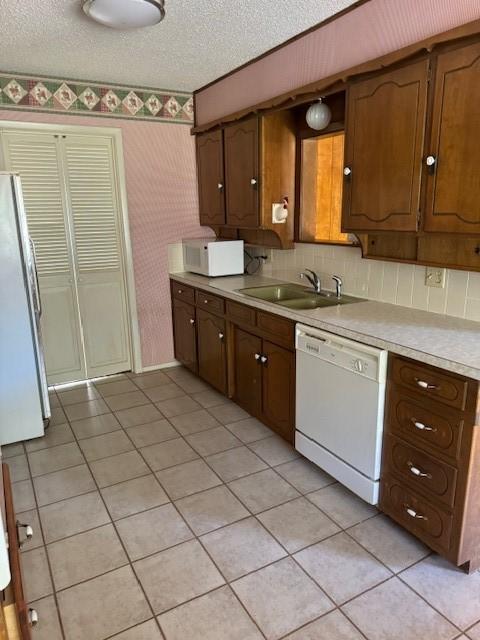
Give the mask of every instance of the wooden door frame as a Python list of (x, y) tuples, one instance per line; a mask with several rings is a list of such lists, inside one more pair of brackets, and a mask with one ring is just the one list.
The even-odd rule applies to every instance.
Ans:
[[(121, 224), (121, 232), (124, 274), (124, 281), (126, 294), (127, 312), (130, 336), (130, 350), (132, 370), (136, 373), (143, 371), (141, 355), (141, 347), (136, 298), (134, 274), (130, 232), (123, 145), (122, 129), (114, 127), (104, 127), (76, 125), (67, 125), (0, 120), (0, 137), (2, 129), (15, 130), (22, 132), (52, 133), (109, 137), (112, 141), (114, 169), (117, 180), (117, 199), (119, 207), (119, 213)], [(3, 156), (3, 145), (0, 145), (0, 169), (5, 170), (5, 160)]]

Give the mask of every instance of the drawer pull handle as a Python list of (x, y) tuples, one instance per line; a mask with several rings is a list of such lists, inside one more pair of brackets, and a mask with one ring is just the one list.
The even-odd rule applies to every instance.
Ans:
[(414, 466), (412, 462), (410, 461), (406, 463), (411, 473), (417, 477), (431, 479), (432, 477), (430, 473), (426, 473), (421, 471), (418, 467)]
[(25, 539), (24, 539), (20, 541), (19, 539), (19, 546), (20, 548), (28, 541), (33, 538), (33, 530), (32, 526), (28, 524), (24, 524), (17, 521), (17, 528), (23, 528), (25, 531)]
[(407, 505), (405, 505), (405, 510), (407, 514), (411, 517), (415, 519), (426, 520), (428, 520), (428, 518), (421, 514), (417, 512), (413, 509)]
[(438, 389), (438, 385), (432, 384), (418, 378), (415, 378), (415, 383), (416, 381), (417, 385), (423, 389), (430, 390), (434, 390)]
[(418, 421), (414, 418), (411, 419), (411, 420), (416, 429), (423, 431), (435, 432), (438, 430), (437, 429), (426, 425), (423, 423)]
[(28, 612), (28, 614), (29, 624), (33, 627), (37, 625), (39, 620), (38, 614), (36, 610), (32, 608), (30, 608)]
[(191, 325), (194, 325), (195, 324), (195, 320), (194, 319), (190, 319), (189, 321)]
[(224, 336), (224, 333), (220, 332), (219, 332), (218, 336), (220, 340), (223, 340)]

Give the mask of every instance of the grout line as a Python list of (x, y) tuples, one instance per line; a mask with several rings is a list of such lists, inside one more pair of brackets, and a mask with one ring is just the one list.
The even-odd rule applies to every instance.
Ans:
[[(253, 617), (248, 611), (243, 603), (234, 591), (231, 586), (231, 584), (247, 576), (257, 572), (265, 568), (283, 560), (287, 558), (291, 558), (306, 576), (316, 584), (322, 591), (327, 596), (328, 600), (333, 602), (333, 608), (315, 619), (309, 621), (300, 627), (298, 627), (288, 632), (286, 635), (282, 636), (284, 638), (297, 631), (306, 627), (313, 622), (322, 618), (327, 615), (333, 611), (338, 610), (342, 613), (359, 632), (365, 639), (366, 635), (356, 626), (345, 613), (342, 609), (342, 607), (365, 593), (367, 593), (382, 584), (395, 577), (398, 577), (404, 585), (405, 585), (426, 602), (427, 606), (432, 608), (440, 615), (457, 628), (459, 628), (449, 620), (427, 601), (404, 581), (399, 574), (403, 572), (408, 568), (410, 568), (423, 561), (427, 556), (421, 558), (413, 563), (407, 567), (402, 568), (400, 571), (396, 572), (391, 569), (371, 551), (358, 541), (353, 536), (349, 531), (354, 527), (361, 523), (377, 517), (381, 512), (376, 513), (364, 519), (357, 523), (355, 523), (347, 528), (345, 528), (335, 521), (335, 519), (313, 502), (309, 499), (309, 495), (315, 492), (328, 488), (328, 486), (331, 486), (337, 482), (334, 481), (328, 485), (327, 485), (305, 492), (299, 491), (288, 479), (283, 477), (275, 468), (298, 459), (303, 459), (300, 457), (298, 457), (278, 463), (278, 461), (275, 465), (271, 464), (265, 460), (253, 449), (249, 445), (259, 442), (275, 435), (272, 431), (271, 435), (262, 437), (258, 440), (247, 443), (240, 441), (240, 444), (234, 446), (225, 450), (206, 455), (198, 454), (198, 457), (193, 460), (190, 460), (173, 465), (157, 471), (153, 471), (153, 467), (146, 461), (142, 454), (141, 449), (143, 449), (170, 441), (170, 440), (165, 440), (158, 443), (154, 443), (151, 445), (147, 445), (144, 447), (137, 447), (129, 434), (127, 430), (137, 426), (142, 426), (150, 424), (156, 420), (150, 421), (152, 422), (143, 423), (140, 425), (132, 425), (132, 427), (124, 427), (121, 423), (119, 428), (122, 429), (134, 448), (141, 456), (145, 461), (146, 466), (149, 470), (149, 474), (143, 474), (134, 478), (129, 478), (126, 480), (122, 480), (112, 484), (105, 487), (100, 488), (95, 478), (92, 473), (90, 466), (90, 462), (97, 462), (97, 460), (93, 461), (87, 461), (85, 455), (79, 444), (79, 439), (74, 432), (74, 441), (77, 445), (85, 461), (85, 464), (91, 474), (92, 474), (94, 483), (97, 488), (96, 490), (100, 495), (100, 497), (106, 509), (110, 519), (109, 523), (114, 529), (126, 556), (127, 560), (126, 564), (122, 565), (122, 567), (129, 566), (130, 566), (135, 576), (144, 596), (153, 615), (153, 619), (155, 620), (157, 625), (160, 630), (162, 637), (164, 637), (158, 617), (167, 612), (182, 606), (187, 603), (200, 598), (219, 589), (223, 588), (226, 586), (229, 588), (235, 598), (240, 604), (242, 608), (253, 622), (258, 629), (261, 635), (265, 638), (265, 635), (260, 628), (260, 627)], [(155, 614), (145, 591), (136, 573), (134, 566), (135, 563), (140, 562), (145, 559), (150, 558), (163, 552), (186, 543), (194, 540), (197, 541), (210, 559), (221, 575), (225, 581), (225, 584), (220, 587), (216, 587), (210, 591), (200, 594), (200, 595), (185, 601), (166, 610), (159, 614)], [(373, 558), (386, 568), (390, 573), (389, 577), (382, 581), (354, 596), (340, 605), (336, 605), (328, 594), (318, 582), (311, 576), (308, 573), (297, 561), (294, 556), (296, 554), (303, 550), (316, 545), (317, 544), (342, 533), (342, 532), (347, 534), (348, 537), (356, 543), (363, 549)], [(281, 548), (285, 550), (286, 555), (282, 558), (277, 559), (266, 565), (257, 568), (239, 577), (229, 581), (225, 576), (216, 563), (208, 551), (203, 545), (202, 538), (213, 532), (226, 528), (243, 521), (244, 521), (250, 518), (254, 518), (257, 523), (275, 540), (279, 544)], [(131, 560), (126, 550), (126, 548), (121, 537), (118, 532), (116, 525), (117, 522), (158, 508), (162, 506), (166, 506), (167, 504), (171, 504), (179, 516), (186, 525), (192, 536), (188, 541), (182, 541), (168, 547), (151, 553), (136, 560)], [(331, 521), (332, 521), (338, 526), (340, 530), (331, 535), (316, 541), (305, 546), (300, 549), (298, 549), (291, 553), (284, 546), (271, 531), (270, 532), (264, 524), (259, 520), (258, 516), (264, 513), (272, 510), (278, 507), (300, 499), (301, 497), (305, 499), (321, 513)], [(190, 526), (186, 520), (179, 511), (175, 503), (187, 497), (198, 495), (219, 487), (225, 487), (246, 509), (248, 515), (232, 522), (221, 526), (211, 531), (206, 532), (202, 534), (197, 534), (192, 530)], [(113, 519), (111, 514), (103, 497), (102, 491), (109, 488), (111, 486), (115, 486), (135, 479), (141, 477), (145, 477), (150, 474), (151, 473), (156, 480), (159, 485), (171, 502), (168, 502), (150, 507), (122, 517), (115, 520)], [(229, 485), (237, 480), (261, 473), (270, 469), (276, 473), (289, 485), (295, 489), (298, 493), (298, 495), (283, 502), (279, 504), (274, 505), (257, 513), (253, 513), (251, 509), (247, 507), (244, 503), (232, 490)], [(191, 462), (197, 461), (198, 460), (203, 461), (212, 471), (219, 480), (219, 484), (214, 487), (209, 487), (209, 488), (200, 490), (186, 496), (172, 500), (170, 495), (161, 482), (156, 474), (164, 470), (182, 466)], [(236, 448), (242, 447), (242, 446), (247, 448), (249, 450), (256, 456), (262, 460), (267, 466), (265, 469), (256, 471), (234, 479), (229, 481), (225, 481), (219, 477), (214, 468), (208, 462), (207, 458), (211, 456), (232, 451)], [(195, 435), (195, 433), (205, 433), (210, 430), (222, 426), (230, 432), (230, 429), (228, 429), (228, 425), (222, 423), (218, 425), (214, 426), (207, 429), (184, 436), (181, 434), (179, 434), (178, 439), (182, 438), (181, 439), (185, 442), (190, 445), (187, 439), (188, 436)], [(54, 590), (54, 596), (57, 607), (57, 610), (61, 626), (62, 624), (62, 634), (63, 632), (63, 627), (58, 605), (57, 597), (56, 596), (55, 585), (53, 581), (53, 575), (52, 575), (48, 553), (46, 553), (52, 582), (52, 586)], [(83, 582), (87, 582), (107, 573), (110, 573), (117, 570), (121, 567), (117, 567), (104, 573), (85, 580), (80, 583), (75, 584), (80, 584)], [(67, 538), (75, 536), (86, 532), (82, 531), (71, 535), (53, 542), (58, 542)], [(87, 438), (82, 438), (81, 441), (86, 440), (103, 435), (107, 435), (102, 433), (103, 434), (97, 434), (90, 436)], [(34, 477), (40, 477), (61, 471), (66, 469), (61, 469)], [(37, 511), (40, 515), (40, 507), (38, 507), (38, 503), (35, 492), (34, 490), (35, 503), (37, 506)], [(79, 496), (71, 496), (71, 497), (60, 500), (49, 504), (54, 504)], [(171, 423), (169, 418), (163, 416), (163, 413), (162, 415), (173, 428), (176, 432), (175, 426)], [(234, 424), (250, 418), (251, 417), (243, 418), (228, 424)], [(98, 460), (104, 460), (117, 455), (123, 455), (121, 454), (114, 454)], [(134, 626), (129, 628), (135, 628), (148, 621), (143, 621)], [(108, 638), (112, 638), (119, 633), (122, 633), (127, 630), (120, 631), (122, 632), (117, 632), (112, 636), (108, 636)], [(59, 592), (73, 587), (77, 585), (69, 585), (69, 586), (59, 591)], [(192, 393), (185, 391), (185, 396), (192, 397)], [(209, 414), (215, 417), (213, 413), (208, 410), (210, 409), (203, 407)], [(27, 461), (28, 467), (30, 471), (29, 459), (27, 454)], [(62, 446), (60, 445), (55, 445), (52, 447), (48, 447), (49, 449), (53, 449), (57, 446)], [(72, 465), (72, 467), (67, 467), (67, 469), (82, 465), (76, 464), (78, 465)], [(177, 415), (188, 415), (188, 413), (195, 413), (193, 412), (189, 412)], [(86, 493), (93, 493), (93, 491), (89, 491), (78, 495), (83, 495)], [(44, 544), (44, 548), (46, 552), (48, 544)], [(90, 531), (100, 527), (98, 527), (95, 527), (86, 531)], [(102, 527), (107, 526), (107, 523), (100, 525)], [(110, 411), (111, 414), (115, 415), (116, 412)], [(108, 433), (114, 433), (119, 430), (119, 429), (115, 429), (117, 430)], [(222, 405), (217, 405), (211, 408), (215, 409), (216, 407)], [(71, 428), (71, 421), (68, 421), (68, 423)], [(30, 480), (33, 485), (33, 480), (30, 476)], [(150, 401), (151, 404), (156, 405), (153, 401)], [(463, 633), (461, 629), (458, 633)], [(170, 438), (173, 440), (178, 438)], [(177, 368), (177, 372), (180, 373), (180, 372)], [(42, 548), (41, 546), (36, 548)], [(47, 505), (41, 505), (44, 506), (49, 506)], [(174, 380), (175, 384), (177, 382)], [(196, 391), (193, 393), (197, 393)]]

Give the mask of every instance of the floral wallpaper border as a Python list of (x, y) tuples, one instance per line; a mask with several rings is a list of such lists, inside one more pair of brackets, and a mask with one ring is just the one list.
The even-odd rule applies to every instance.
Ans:
[(193, 124), (193, 98), (191, 94), (150, 89), (140, 89), (80, 81), (33, 77), (20, 74), (0, 73), (0, 108), (10, 108), (18, 110), (32, 110), (50, 112), (100, 116), (185, 124)]

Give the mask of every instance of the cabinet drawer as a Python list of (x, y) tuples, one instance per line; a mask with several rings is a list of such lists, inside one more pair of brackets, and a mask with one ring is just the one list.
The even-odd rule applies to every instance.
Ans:
[(453, 516), (439, 507), (432, 505), (428, 500), (415, 493), (391, 476), (385, 475), (381, 482), (380, 508), (396, 521), (433, 548), (445, 552), (449, 550), (452, 530)]
[(457, 470), (449, 465), (440, 461), (393, 436), (386, 436), (384, 448), (384, 468), (387, 473), (392, 473), (402, 478), (414, 491), (426, 492), (450, 507), (454, 504), (457, 479)]
[(463, 414), (453, 410), (450, 411), (436, 402), (412, 397), (393, 386), (389, 391), (386, 423), (388, 430), (417, 446), (426, 447), (431, 453), (440, 453), (455, 460), (459, 460), (462, 431), (464, 423)]
[(252, 326), (255, 326), (256, 322), (256, 314), (255, 310), (251, 307), (238, 303), (227, 300), (226, 305), (227, 315), (229, 319), (235, 322)]
[(284, 345), (290, 349), (294, 349), (294, 323), (287, 319), (266, 312), (258, 311), (257, 314), (257, 327), (274, 342)]
[(171, 283), (171, 289), (172, 297), (183, 300), (186, 302), (194, 304), (195, 298), (195, 290), (194, 288), (172, 280)]
[(392, 357), (391, 374), (392, 381), (415, 391), (426, 397), (429, 397), (450, 406), (461, 410), (465, 410), (468, 387), (468, 381), (464, 378), (424, 365), (397, 357)]
[(203, 308), (209, 311), (209, 312), (223, 315), (225, 311), (225, 302), (223, 298), (205, 292), (201, 290), (196, 290), (196, 303), (198, 307)]

